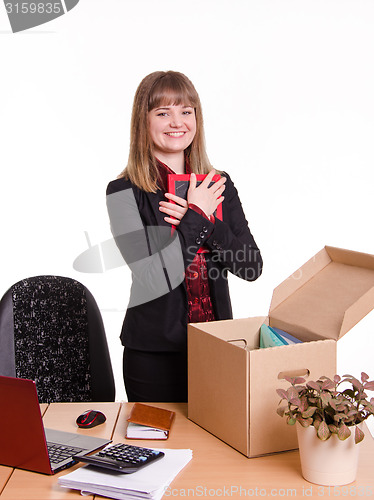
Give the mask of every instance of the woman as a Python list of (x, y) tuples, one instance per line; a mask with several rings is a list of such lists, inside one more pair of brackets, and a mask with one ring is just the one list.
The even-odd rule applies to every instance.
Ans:
[[(129, 401), (168, 402), (187, 402), (187, 323), (233, 318), (227, 280), (227, 271), (249, 281), (255, 280), (262, 272), (261, 255), (248, 227), (237, 192), (228, 174), (222, 172), (218, 181), (212, 182), (215, 173), (210, 164), (205, 150), (202, 111), (198, 94), (189, 79), (181, 73), (170, 71), (152, 73), (143, 79), (136, 92), (132, 113), (130, 151), (127, 167), (117, 179), (109, 183), (107, 190), (107, 202), (112, 231), (122, 255), (132, 271), (133, 279), (129, 303), (122, 329), (121, 342), (125, 346), (123, 364), (125, 386)], [(168, 192), (168, 174), (191, 174), (186, 200)], [(195, 174), (206, 174), (205, 180), (197, 185)], [(222, 220), (213, 215), (221, 204)]]

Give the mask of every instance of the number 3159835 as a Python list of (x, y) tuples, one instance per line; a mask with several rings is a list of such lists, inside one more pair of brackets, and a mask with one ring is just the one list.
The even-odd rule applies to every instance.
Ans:
[(8, 14), (23, 14), (58, 14), (62, 13), (62, 5), (58, 2), (52, 3), (21, 2), (17, 2), (13, 4), (11, 3), (5, 3), (6, 9)]

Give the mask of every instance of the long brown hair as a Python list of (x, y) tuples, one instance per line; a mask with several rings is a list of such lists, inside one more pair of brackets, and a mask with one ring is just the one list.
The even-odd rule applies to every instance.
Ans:
[(192, 142), (185, 151), (186, 158), (188, 159), (191, 171), (197, 174), (207, 174), (212, 168), (206, 155), (201, 103), (197, 92), (191, 81), (182, 73), (171, 71), (164, 72), (158, 71), (146, 76), (139, 85), (134, 98), (131, 121), (130, 142), (130, 147), (128, 163), (125, 169), (119, 176), (127, 178), (135, 185), (145, 191), (154, 192), (159, 188), (158, 181), (158, 170), (155, 157), (153, 153), (153, 145), (149, 134), (148, 119), (148, 113), (153, 109), (162, 105), (187, 105), (194, 108), (196, 119), (196, 133)]

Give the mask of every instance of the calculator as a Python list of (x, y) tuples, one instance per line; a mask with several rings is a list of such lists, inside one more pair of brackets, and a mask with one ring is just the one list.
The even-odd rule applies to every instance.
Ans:
[(74, 459), (78, 461), (124, 473), (132, 473), (149, 464), (165, 456), (163, 452), (157, 450), (141, 447), (125, 444), (114, 444), (106, 447), (97, 453), (90, 455), (75, 455)]

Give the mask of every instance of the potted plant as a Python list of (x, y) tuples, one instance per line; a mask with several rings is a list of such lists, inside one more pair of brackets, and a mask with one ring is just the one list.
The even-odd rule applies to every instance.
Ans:
[(281, 417), (287, 417), (287, 425), (293, 425), (298, 421), (297, 431), (302, 471), (304, 478), (313, 483), (325, 485), (338, 485), (347, 484), (355, 480), (357, 471), (359, 444), (364, 439), (364, 434), (361, 423), (371, 415), (374, 415), (374, 398), (369, 399), (366, 391), (374, 390), (374, 381), (370, 381), (368, 374), (361, 372), (361, 381), (351, 375), (335, 375), (333, 379), (323, 376), (316, 381), (307, 381), (302, 377), (285, 378), (292, 385), (287, 389), (278, 389), (277, 393), (281, 398), (280, 404), (285, 400), (286, 404), (278, 407), (277, 412)]

